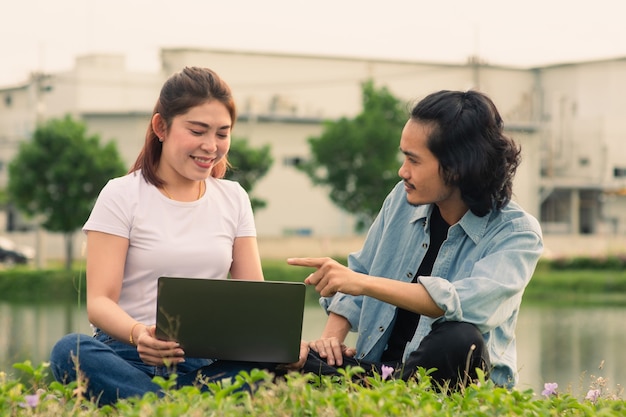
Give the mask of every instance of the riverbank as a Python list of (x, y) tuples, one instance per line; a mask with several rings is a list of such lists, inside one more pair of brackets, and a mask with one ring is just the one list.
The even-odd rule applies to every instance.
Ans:
[[(115, 409), (100, 409), (74, 395), (76, 386), (65, 387), (49, 383), (40, 364), (38, 370), (20, 363), (16, 364), (24, 377), (16, 379), (14, 371), (0, 372), (0, 415), (59, 416), (209, 415), (230, 416), (247, 415), (270, 416), (304, 415), (317, 416), (366, 415), (374, 417), (392, 415), (437, 416), (472, 416), (478, 414), (486, 416), (541, 416), (558, 415), (587, 416), (602, 415), (613, 416), (624, 415), (626, 408), (622, 392), (609, 386), (624, 379), (609, 371), (624, 368), (622, 363), (600, 351), (605, 346), (609, 352), (619, 352), (620, 339), (609, 345), (609, 335), (617, 339), (622, 321), (618, 320), (611, 328), (605, 310), (592, 315), (593, 308), (585, 308), (582, 316), (548, 310), (523, 308), (524, 313), (534, 313), (526, 319), (520, 315), (518, 330), (522, 333), (527, 326), (533, 335), (549, 335), (548, 339), (521, 336), (519, 341), (521, 374), (532, 375), (532, 389), (526, 384), (511, 392), (493, 387), (486, 380), (452, 396), (445, 396), (416, 381), (409, 382), (371, 380), (364, 385), (354, 384), (351, 379), (325, 379), (313, 381), (298, 375), (277, 384), (264, 380), (263, 373), (241, 378), (259, 378), (263, 385), (255, 394), (233, 393), (233, 386), (214, 384), (210, 393), (201, 393), (195, 389), (170, 392), (163, 400), (150, 395), (141, 399), (120, 402)], [(605, 305), (606, 299), (626, 293), (626, 273), (620, 259), (605, 258), (601, 259), (572, 258), (540, 263), (524, 298), (525, 303), (544, 303), (552, 305), (558, 300), (580, 306), (582, 300)], [(18, 268), (0, 272), (0, 297), (16, 302), (17, 295), (27, 304), (33, 296), (40, 302), (58, 302), (60, 297), (66, 297), (71, 303), (84, 305), (84, 271), (78, 264), (75, 270), (68, 272), (59, 269), (61, 262), (55, 269), (36, 271), (31, 268)], [(308, 269), (290, 267), (282, 260), (263, 260), (263, 266), (267, 279), (302, 281), (309, 273)], [(602, 323), (605, 335), (595, 333), (591, 341), (557, 339), (559, 328), (574, 328), (572, 322), (582, 325), (581, 329), (599, 329), (593, 323)], [(14, 317), (19, 331), (10, 334), (9, 340), (21, 340), (29, 328), (22, 325), (27, 322), (10, 311), (5, 317)], [(542, 363), (559, 363), (573, 374), (566, 377), (555, 377)], [(51, 315), (49, 310), (38, 309), (49, 324), (41, 327), (48, 334), (50, 322), (62, 322), (64, 316)], [(559, 387), (542, 396), (543, 383), (558, 383)], [(573, 366), (590, 356), (592, 364), (579, 369)], [(309, 302), (316, 303), (316, 291), (309, 291)], [(606, 361), (606, 368), (597, 371), (598, 363)], [(568, 347), (581, 347), (586, 349), (572, 348), (574, 356), (568, 356)], [(552, 321), (558, 322), (556, 327), (547, 326)], [(579, 337), (583, 331), (571, 331)], [(31, 326), (33, 317), (28, 315)]]
[[(524, 302), (541, 302), (546, 300), (563, 303), (608, 304), (622, 306), (626, 305), (626, 257), (617, 256), (605, 257), (577, 257), (541, 260), (526, 290), (524, 297)], [(62, 270), (62, 262), (53, 263), (54, 268), (41, 270), (22, 266), (0, 271), (0, 300), (8, 300), (14, 302), (35, 302), (85, 300), (85, 277), (83, 261), (77, 261), (73, 270), (69, 271)], [(313, 269), (289, 266), (285, 260), (263, 259), (262, 264), (266, 280), (287, 281), (303, 281)], [(309, 301), (313, 302), (317, 301), (317, 295), (310, 287), (307, 296)], [(345, 264), (346, 260), (340, 258), (337, 260)]]

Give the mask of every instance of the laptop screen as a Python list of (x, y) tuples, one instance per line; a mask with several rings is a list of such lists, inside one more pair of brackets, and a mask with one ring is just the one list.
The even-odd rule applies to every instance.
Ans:
[(304, 283), (292, 282), (160, 277), (158, 283), (156, 334), (159, 339), (179, 341), (187, 357), (277, 363), (292, 363), (298, 361), (302, 329), (306, 288)]

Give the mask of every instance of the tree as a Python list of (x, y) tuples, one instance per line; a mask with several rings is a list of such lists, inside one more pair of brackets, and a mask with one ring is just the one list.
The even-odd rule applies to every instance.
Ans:
[(73, 120), (69, 115), (62, 119), (52, 119), (37, 128), (32, 139), (21, 143), (17, 156), (10, 162), (8, 189), (9, 197), (19, 210), (29, 216), (40, 218), (41, 225), (45, 230), (64, 234), (66, 254), (66, 268), (70, 270), (73, 260), (73, 235), (85, 222), (100, 191), (109, 179), (125, 174), (126, 170), (113, 141), (101, 147), (99, 135), (87, 136), (85, 123)]
[(399, 167), (398, 148), (400, 135), (408, 116), (406, 107), (385, 88), (376, 89), (371, 80), (362, 83), (362, 112), (353, 119), (343, 118), (339, 120), (325, 122), (324, 130), (321, 136), (309, 138), (311, 158), (297, 167), (305, 172), (315, 185), (330, 185), (330, 200), (340, 208), (356, 216), (357, 221), (356, 230), (361, 231), (369, 226), (378, 212), (385, 197), (398, 180), (397, 171)]
[(269, 145), (265, 145), (257, 149), (250, 147), (246, 139), (233, 139), (228, 155), (231, 168), (227, 171), (226, 178), (239, 182), (244, 189), (249, 193), (253, 210), (258, 210), (263, 208), (267, 205), (266, 201), (257, 198), (250, 195), (258, 180), (264, 176), (269, 170), (273, 162)]

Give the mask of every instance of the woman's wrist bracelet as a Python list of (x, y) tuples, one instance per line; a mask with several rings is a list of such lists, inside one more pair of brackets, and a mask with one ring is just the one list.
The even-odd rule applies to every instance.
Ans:
[(132, 326), (129, 337), (129, 341), (131, 345), (136, 346), (136, 342), (134, 338), (133, 337), (133, 333), (136, 327), (143, 323), (137, 322)]

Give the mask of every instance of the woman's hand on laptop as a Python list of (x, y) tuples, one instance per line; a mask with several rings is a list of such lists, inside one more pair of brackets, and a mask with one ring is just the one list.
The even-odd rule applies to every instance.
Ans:
[(145, 330), (140, 333), (136, 340), (138, 353), (143, 362), (147, 364), (157, 366), (177, 364), (185, 361), (184, 356), (184, 351), (176, 341), (168, 341), (157, 339), (155, 334), (156, 326), (144, 326)]

